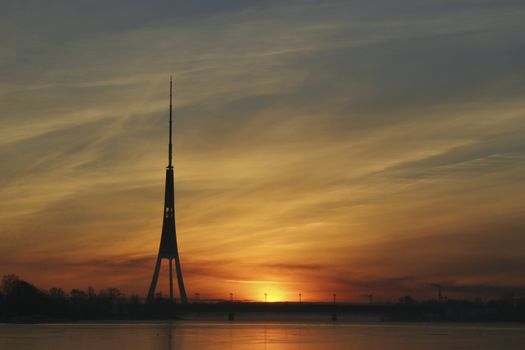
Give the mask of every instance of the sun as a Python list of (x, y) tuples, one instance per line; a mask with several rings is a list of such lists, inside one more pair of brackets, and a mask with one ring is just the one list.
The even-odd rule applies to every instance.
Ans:
[(265, 302), (283, 302), (288, 301), (288, 294), (286, 290), (277, 286), (273, 285), (266, 288), (257, 288), (257, 294), (254, 299), (258, 301)]
[(285, 302), (295, 300), (298, 294), (289, 288), (291, 283), (287, 282), (278, 281), (270, 279), (265, 280), (233, 280), (230, 282), (235, 282), (237, 289), (243, 297), (256, 302)]

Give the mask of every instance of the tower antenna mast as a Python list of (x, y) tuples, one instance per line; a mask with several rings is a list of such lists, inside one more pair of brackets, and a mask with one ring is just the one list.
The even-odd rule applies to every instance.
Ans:
[(169, 115), (169, 163), (168, 168), (173, 168), (172, 163), (172, 77), (170, 74), (170, 96)]

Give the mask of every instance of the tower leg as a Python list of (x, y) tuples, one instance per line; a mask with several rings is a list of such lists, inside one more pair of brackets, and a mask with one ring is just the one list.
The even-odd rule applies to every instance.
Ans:
[(162, 259), (159, 253), (155, 267), (150, 287), (148, 294), (147, 301), (151, 302), (152, 301), (154, 300), (156, 286), (157, 284)]
[(177, 252), (174, 259), (175, 259), (175, 265), (177, 276), (178, 283), (180, 296), (182, 303), (187, 303), (188, 301), (185, 289), (182, 275), (181, 266), (178, 254), (178, 250)]
[(172, 258), (169, 258), (169, 277), (170, 295), (170, 302), (173, 302), (173, 280), (172, 263)]

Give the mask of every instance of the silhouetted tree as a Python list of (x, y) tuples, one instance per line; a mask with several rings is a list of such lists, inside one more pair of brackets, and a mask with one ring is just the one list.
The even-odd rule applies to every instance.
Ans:
[(59, 318), (71, 318), (73, 315), (73, 308), (71, 302), (68, 298), (64, 291), (60, 288), (51, 288), (48, 293), (49, 302), (48, 305), (49, 309), (48, 313), (53, 316)]
[(48, 293), (51, 298), (58, 299), (66, 299), (66, 296), (64, 291), (62, 290), (64, 289), (53, 287), (55, 288), (51, 288)]
[(403, 305), (412, 305), (416, 304), (416, 302), (414, 298), (408, 295), (406, 296), (402, 296), (404, 297), (399, 298), (399, 303)]
[(102, 312), (107, 315), (114, 314), (118, 312), (117, 302), (123, 295), (119, 289), (115, 288), (107, 288), (100, 291), (97, 298), (99, 309)]
[(46, 299), (45, 294), (29, 283), (18, 278), (18, 276), (10, 274), (3, 277), (1, 287), (2, 293), (4, 294), (5, 306), (5, 313), (8, 314), (28, 315), (35, 314), (41, 314), (45, 305)]
[(5, 300), (4, 295), (2, 291), (0, 291), (0, 316), (6, 315), (5, 314)]

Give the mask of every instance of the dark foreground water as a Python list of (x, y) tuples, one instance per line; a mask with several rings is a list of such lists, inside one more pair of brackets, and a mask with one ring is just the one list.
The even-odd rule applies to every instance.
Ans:
[(266, 323), (246, 322), (238, 323), (191, 321), (175, 321), (171, 322), (145, 323), (49, 324), (26, 325), (0, 324), (0, 350), (39, 349), (67, 350), (160, 349), (206, 350), (217, 349), (271, 349), (276, 350), (307, 349), (311, 350), (330, 349), (374, 350), (391, 349), (411, 350), (416, 349), (475, 349), (479, 350), (490, 349), (521, 350), (525, 349), (525, 326), (516, 325), (398, 324), (303, 323)]

